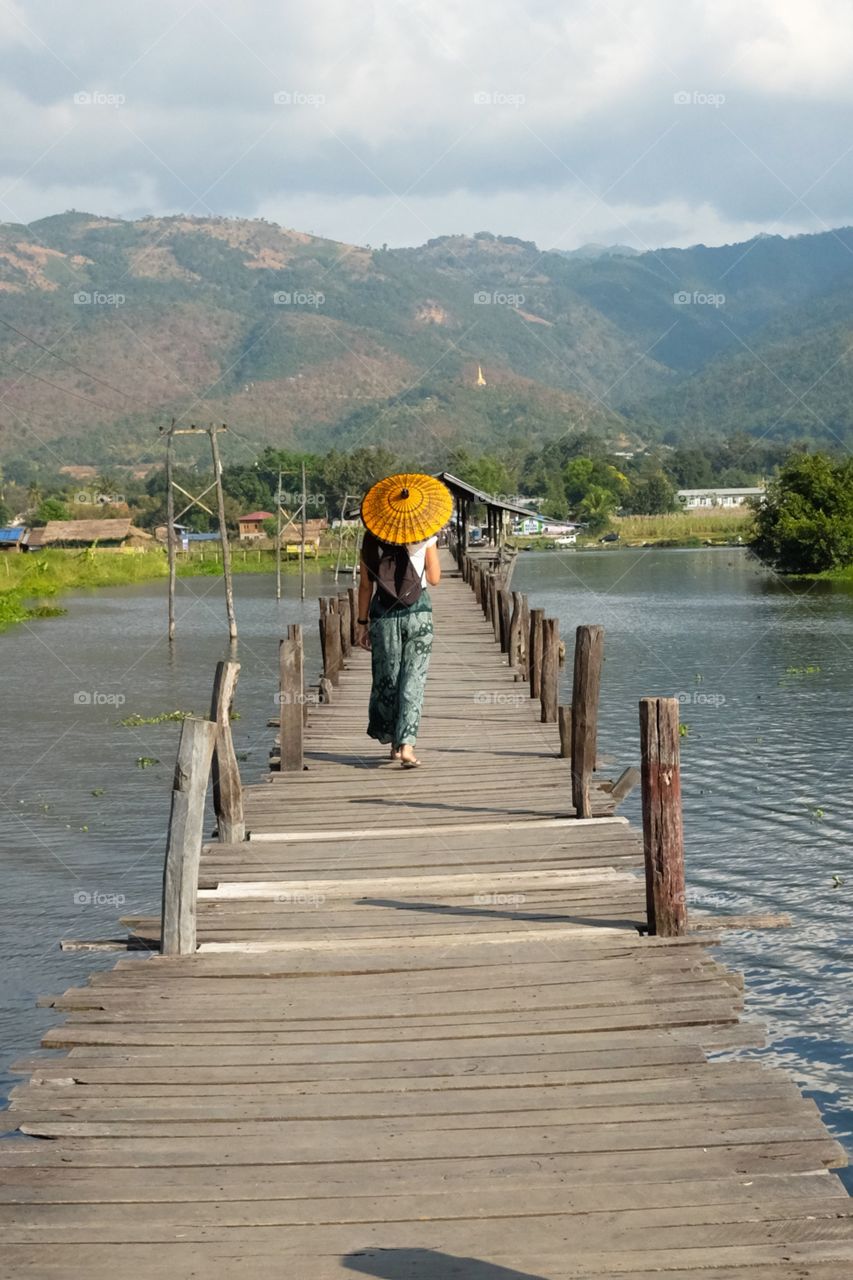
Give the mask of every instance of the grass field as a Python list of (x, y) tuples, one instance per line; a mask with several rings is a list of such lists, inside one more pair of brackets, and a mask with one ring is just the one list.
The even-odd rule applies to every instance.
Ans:
[(679, 512), (662, 515), (648, 515), (617, 517), (612, 522), (613, 529), (618, 532), (623, 543), (669, 542), (689, 545), (697, 540), (701, 543), (710, 541), (724, 543), (740, 538), (745, 542), (752, 536), (754, 514), (741, 508), (732, 510), (712, 509), (705, 511)]
[[(69, 591), (146, 582), (167, 576), (168, 566), (165, 549), (123, 553), (109, 551), (52, 549), (37, 553), (3, 553), (0, 557), (0, 631), (31, 618), (57, 615), (65, 611), (56, 605), (45, 603)], [(182, 577), (221, 573), (218, 549), (209, 548), (178, 556), (178, 574)], [(232, 552), (232, 566), (235, 573), (269, 573), (275, 570), (275, 557), (272, 551), (258, 551), (235, 548)], [(335, 561), (330, 553), (317, 558), (307, 557), (307, 566), (328, 566)], [(282, 568), (285, 573), (299, 572), (299, 560), (283, 558)]]

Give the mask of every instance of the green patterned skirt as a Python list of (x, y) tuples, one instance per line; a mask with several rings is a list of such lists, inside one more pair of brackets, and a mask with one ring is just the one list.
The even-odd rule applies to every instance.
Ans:
[(420, 722), (426, 678), (432, 649), (433, 633), (432, 607), (428, 592), (424, 590), (413, 606), (384, 608), (374, 596), (369, 612), (372, 667), (372, 687), (369, 704), (368, 735), (382, 743), (391, 743), (396, 746), (415, 743)]

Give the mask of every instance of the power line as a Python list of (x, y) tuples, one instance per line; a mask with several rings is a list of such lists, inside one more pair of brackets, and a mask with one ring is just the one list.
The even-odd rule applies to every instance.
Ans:
[[(103, 379), (89, 372), (73, 362), (55, 352), (2, 318), (0, 318), (0, 323), (21, 337), (30, 342), (45, 353), (67, 365), (84, 376), (104, 386), (124, 398), (134, 401), (134, 397), (130, 396)], [(135, 402), (141, 404), (141, 400)]]

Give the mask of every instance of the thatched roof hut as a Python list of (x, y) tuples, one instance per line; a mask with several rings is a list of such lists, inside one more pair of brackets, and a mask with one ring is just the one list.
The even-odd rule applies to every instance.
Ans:
[(96, 544), (100, 547), (108, 548), (146, 546), (154, 541), (150, 534), (133, 526), (131, 519), (127, 517), (107, 519), (59, 520), (49, 521), (41, 530), (32, 530), (38, 537), (30, 539), (30, 546), (91, 546)]

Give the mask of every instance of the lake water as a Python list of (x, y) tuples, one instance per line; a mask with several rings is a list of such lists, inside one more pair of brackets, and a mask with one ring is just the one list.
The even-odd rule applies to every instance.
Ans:
[[(639, 762), (638, 699), (647, 694), (679, 695), (683, 702), (682, 760), (689, 895), (696, 907), (732, 912), (789, 911), (795, 922), (789, 930), (730, 934), (721, 956), (748, 977), (747, 1012), (769, 1024), (769, 1048), (749, 1053), (786, 1067), (820, 1105), (827, 1123), (853, 1155), (853, 1030), (849, 1008), (853, 870), (853, 793), (849, 785), (853, 722), (853, 593), (821, 583), (794, 589), (760, 568), (740, 550), (663, 551), (637, 549), (521, 555), (513, 585), (558, 619), (569, 646), (578, 623), (603, 623), (606, 633), (599, 748), (619, 768)], [(20, 626), (0, 637), (4, 677), (4, 780), (0, 790), (3, 878), (3, 991), (0, 997), (0, 1093), (19, 1078), (8, 1075), (9, 1063), (32, 1050), (58, 1015), (33, 1007), (36, 997), (84, 983), (89, 971), (114, 965), (115, 954), (61, 953), (59, 938), (122, 937), (119, 916), (157, 910), (178, 723), (126, 728), (118, 721), (132, 713), (149, 716), (176, 709), (207, 712), (215, 662), (228, 654), (221, 583), (214, 577), (179, 582), (178, 639), (172, 653), (166, 640), (164, 583), (78, 594), (66, 600), (68, 615)], [(319, 667), (316, 596), (334, 590), (329, 573), (309, 577), (306, 605), (295, 599), (296, 578), (285, 578), (285, 600), (275, 602), (272, 577), (249, 575), (236, 578), (240, 673), (235, 743), (247, 781), (263, 773), (272, 735), (265, 722), (274, 714), (278, 639), (289, 621), (305, 624), (306, 670), (313, 680)], [(639, 820), (637, 793), (622, 811)]]

